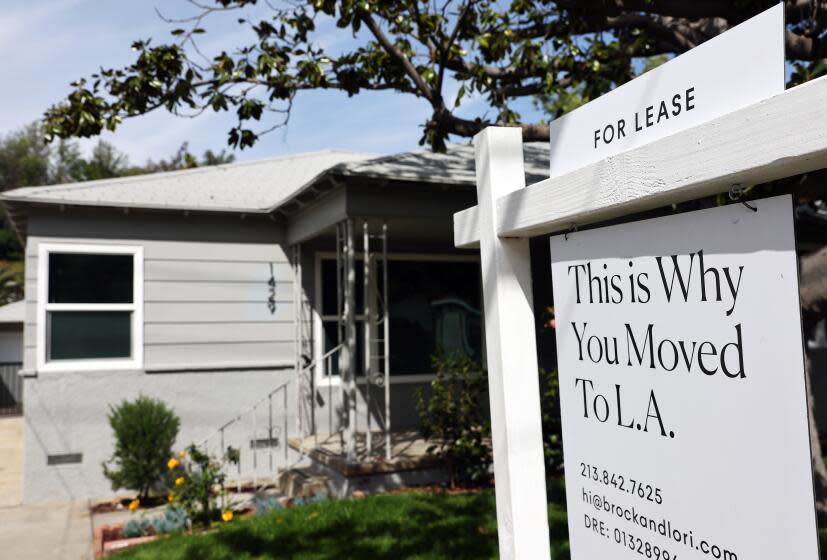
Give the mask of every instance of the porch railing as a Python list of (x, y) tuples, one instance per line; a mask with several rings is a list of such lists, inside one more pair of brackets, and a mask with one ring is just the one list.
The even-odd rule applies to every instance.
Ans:
[[(231, 446), (239, 451), (239, 461), (237, 466), (229, 468), (228, 476), (235, 476), (240, 484), (242, 478), (251, 479), (253, 486), (258, 486), (261, 478), (276, 478), (282, 470), (291, 468), (303, 458), (304, 453), (303, 444), (299, 445), (298, 456), (291, 459), (290, 446), (288, 441), (291, 431), (303, 442), (305, 437), (316, 434), (316, 371), (321, 367), (321, 375), (326, 376), (333, 371), (333, 362), (342, 349), (341, 344), (324, 354), (321, 358), (302, 367), (298, 374), (283, 382), (253, 404), (224, 423), (205, 439), (202, 444), (208, 453), (224, 457)], [(333, 404), (332, 385), (328, 383), (328, 403)], [(333, 434), (333, 415), (331, 410), (329, 430)]]

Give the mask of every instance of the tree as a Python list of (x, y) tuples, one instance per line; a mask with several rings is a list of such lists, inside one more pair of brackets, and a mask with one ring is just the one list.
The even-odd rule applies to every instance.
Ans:
[[(189, 151), (187, 141), (170, 157), (156, 162), (149, 160), (141, 167), (130, 164), (129, 157), (109, 142), (100, 139), (92, 149), (88, 157), (84, 157), (77, 142), (63, 138), (51, 145), (47, 141), (44, 126), (36, 121), (16, 131), (0, 137), (0, 191), (27, 186), (39, 186), (109, 178), (230, 163), (235, 160), (234, 155), (221, 151), (206, 150), (200, 159)], [(0, 260), (6, 256), (0, 245)]]
[[(50, 148), (45, 142), (40, 123), (33, 123), (18, 131), (7, 135), (0, 140), (0, 186), (3, 190), (24, 185), (48, 184), (49, 180), (49, 171)], [(62, 142), (58, 145), (62, 147), (66, 144)]]
[(100, 139), (93, 149), (88, 160), (83, 161), (79, 168), (80, 173), (73, 179), (80, 180), (88, 180), (105, 179), (122, 176), (129, 173), (128, 157), (111, 144)]
[[(431, 113), (424, 125), (422, 142), (442, 151), (449, 136), (471, 137), (489, 124), (520, 125), (527, 141), (548, 139), (547, 122), (525, 123), (514, 107), (517, 100), (539, 96), (552, 99), (578, 94), (585, 102), (634, 77), (637, 61), (651, 57), (680, 54), (775, 4), (776, 0), (757, 0), (685, 2), (670, 0), (513, 0), (504, 3), (493, 0), (300, 0), (276, 3), (253, 0), (189, 0), (194, 10), (190, 18), (171, 20), (173, 40), (155, 44), (149, 40), (134, 41), (135, 62), (121, 69), (106, 69), (74, 83), (75, 91), (44, 114), (49, 137), (92, 136), (118, 127), (122, 120), (158, 110), (192, 116), (208, 111), (236, 111), (237, 123), (228, 130), (229, 145), (243, 148), (254, 144), (260, 134), (286, 124), (294, 96), (305, 90), (338, 90), (352, 96), (364, 91), (387, 90), (409, 95), (429, 105)], [(786, 0), (786, 53), (794, 65), (793, 82), (824, 74), (827, 42), (819, 40), (827, 27), (827, 1)], [(230, 45), (211, 58), (199, 48), (199, 40), (207, 31), (206, 23), (216, 17), (233, 17), (253, 34), (249, 42)], [(495, 116), (461, 117), (458, 111), (470, 96), (484, 96)], [(325, 23), (336, 23), (340, 41), (330, 41)]]
[(173, 156), (169, 160), (161, 159), (157, 163), (150, 160), (146, 164), (144, 172), (153, 172), (168, 171), (206, 166), (226, 164), (235, 161), (235, 156), (231, 154), (227, 154), (224, 149), (220, 152), (216, 153), (209, 149), (205, 151), (200, 162), (188, 149), (188, 143), (184, 142)]

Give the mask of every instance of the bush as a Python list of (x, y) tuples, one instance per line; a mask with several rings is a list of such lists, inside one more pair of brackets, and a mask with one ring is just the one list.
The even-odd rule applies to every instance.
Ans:
[(468, 358), (455, 357), (434, 357), (433, 362), (436, 374), (430, 385), (431, 391), (430, 397), (426, 400), (421, 389), (417, 392), (417, 408), (420, 418), (420, 430), (424, 438), (434, 441), (427, 451), (445, 460), (451, 486), (462, 485), (478, 485), (490, 481), (489, 469), (492, 463), (491, 438), (490, 424), (487, 412), (487, 377), (481, 367)]
[(558, 375), (556, 370), (545, 371), (541, 369), (539, 372), (543, 438), (544, 452), (546, 464), (546, 473), (555, 474), (562, 472), (563, 464), (562, 434), (559, 395), (559, 382)]
[(115, 450), (109, 462), (103, 464), (104, 475), (111, 481), (113, 490), (128, 489), (137, 491), (140, 499), (146, 498), (151, 490), (161, 485), (165, 481), (166, 464), (179, 429), (180, 421), (173, 411), (161, 401), (140, 395), (135, 401), (123, 401), (116, 407), (110, 406), (109, 422), (115, 436)]
[(150, 534), (151, 523), (148, 519), (142, 518), (137, 519), (131, 519), (126, 522), (121, 535), (125, 538), (131, 538), (142, 537)]
[(148, 519), (144, 517), (128, 520), (125, 524), (122, 533), (123, 537), (128, 538), (141, 537), (154, 534), (157, 535), (163, 535), (182, 531), (188, 527), (189, 519), (185, 511), (179, 507), (175, 506), (167, 506), (162, 515)]
[(253, 497), (253, 504), (255, 515), (261, 515), (282, 509), (282, 505), (279, 501), (278, 498), (272, 495), (266, 495), (260, 494)]
[(169, 534), (182, 531), (187, 528), (189, 521), (187, 514), (182, 508), (174, 506), (168, 506), (165, 510), (163, 515), (152, 519), (150, 523), (157, 535)]
[[(487, 415), (487, 373), (479, 365), (468, 359), (450, 358), (434, 358), (433, 363), (438, 374), (431, 385), (431, 398), (426, 401), (421, 390), (417, 393), (417, 407), (420, 418), (420, 430), (423, 436), (438, 442), (428, 450), (445, 459), (448, 464), (452, 484), (478, 483), (487, 479), (488, 468), (491, 463), (490, 432), (490, 422)], [(559, 396), (559, 383), (557, 371), (540, 369), (539, 376), (544, 454), (547, 474), (562, 474), (563, 462), (562, 435)]]
[[(191, 520), (205, 524), (218, 518), (220, 513), (218, 498), (222, 499), (222, 505), (225, 498), (225, 491), (223, 486), (226, 476), (223, 471), (223, 463), (212, 458), (192, 443), (186, 450), (180, 454), (180, 461), (177, 457), (170, 459), (167, 464), (172, 482), (172, 486), (168, 498), (170, 502), (179, 505)], [(237, 462), (238, 451), (230, 447), (223, 458), (223, 462), (232, 463)]]

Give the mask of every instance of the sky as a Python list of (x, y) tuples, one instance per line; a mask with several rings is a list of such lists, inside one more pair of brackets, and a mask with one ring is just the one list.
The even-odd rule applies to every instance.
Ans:
[[(132, 63), (135, 55), (130, 46), (134, 40), (152, 38), (156, 43), (170, 40), (169, 30), (179, 26), (162, 21), (155, 9), (170, 17), (181, 17), (194, 12), (185, 0), (2, 0), (3, 9), (0, 13), (0, 67), (2, 79), (0, 90), (0, 134), (6, 134), (40, 118), (48, 107), (64, 98), (71, 90), (70, 82), (95, 72), (101, 67), (121, 67)], [(430, 114), (428, 102), (410, 96), (386, 92), (367, 92), (351, 98), (337, 92), (304, 92), (296, 98), (288, 127), (263, 136), (254, 148), (233, 151), (239, 161), (331, 148), (385, 154), (417, 149), (422, 125)], [(220, 150), (226, 148), (227, 132), (234, 122), (232, 113), (205, 113), (196, 119), (182, 118), (158, 111), (152, 114), (128, 120), (114, 133), (105, 133), (102, 137), (127, 154), (133, 164), (170, 157), (185, 140), (193, 153), (200, 154), (207, 149)], [(208, 30), (201, 45), (206, 52), (216, 52), (239, 44), (249, 37), (233, 16), (212, 16), (204, 25)], [(333, 49), (353, 39), (332, 25), (320, 26), (319, 40)], [(483, 99), (472, 99), (461, 113), (465, 116), (483, 114), (486, 107)], [(86, 151), (95, 141), (81, 142)]]

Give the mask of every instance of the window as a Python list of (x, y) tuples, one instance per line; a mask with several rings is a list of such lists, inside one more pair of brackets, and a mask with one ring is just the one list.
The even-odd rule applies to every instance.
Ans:
[(433, 372), (432, 357), (438, 354), (457, 355), (467, 357), (479, 363), (483, 360), (483, 332), (482, 328), (480, 267), (478, 262), (396, 260), (391, 257), (388, 272), (389, 307), (390, 313), (390, 375), (407, 375)]
[(38, 299), (38, 369), (47, 370), (86, 369), (121, 369), (142, 367), (143, 248), (105, 245), (40, 244), (39, 249)]
[[(339, 306), (337, 290), (337, 265), (335, 259), (325, 258), (320, 261), (320, 269), (321, 285), (320, 289), (321, 303), (321, 331), (322, 343), (321, 354), (325, 355), (341, 343), (338, 328), (337, 306)], [(357, 376), (361, 376), (364, 371), (364, 292), (363, 288), (364, 268), (364, 261), (360, 258), (355, 258), (355, 281), (356, 291), (355, 295), (356, 305), (355, 313), (357, 346), (355, 359)], [(334, 354), (331, 359), (329, 375), (339, 376), (339, 354)]]

